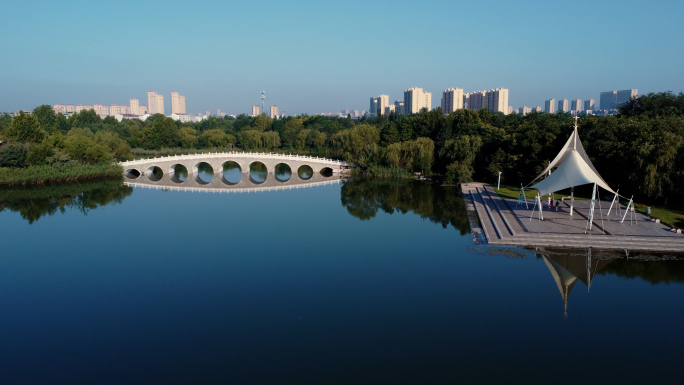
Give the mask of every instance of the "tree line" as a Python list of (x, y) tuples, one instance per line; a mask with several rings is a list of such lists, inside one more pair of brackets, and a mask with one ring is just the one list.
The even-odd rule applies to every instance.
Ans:
[[(439, 108), (412, 115), (392, 115), (358, 119), (306, 115), (274, 119), (265, 116), (211, 117), (198, 123), (182, 123), (161, 115), (154, 115), (145, 121), (131, 120), (116, 121), (113, 117), (101, 118), (90, 109), (67, 117), (53, 112), (50, 106), (40, 106), (31, 113), (0, 117), (0, 138), (8, 142), (0, 150), (0, 166), (8, 167), (65, 162), (94, 163), (130, 159), (137, 150), (187, 150), (230, 149), (293, 152), (344, 159), (371, 173), (378, 169), (439, 174), (445, 183), (460, 183), (474, 180), (493, 181), (501, 170), (503, 182), (516, 185), (529, 183), (555, 156), (570, 135), (575, 120), (568, 114), (533, 113), (525, 116), (494, 114), (486, 110), (459, 110), (445, 116)], [(683, 197), (684, 191), (684, 95), (666, 92), (641, 96), (620, 107), (617, 116), (586, 116), (579, 119), (579, 132), (588, 153), (601, 174), (611, 186), (632, 192), (639, 198)]]

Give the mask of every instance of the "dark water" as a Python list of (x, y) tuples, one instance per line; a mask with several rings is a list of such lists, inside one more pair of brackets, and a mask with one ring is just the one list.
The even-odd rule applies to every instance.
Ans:
[(643, 261), (644, 255), (621, 256), (605, 253), (578, 251), (576, 255), (474, 246), (463, 203), (456, 189), (422, 183), (374, 180), (305, 189), (246, 194), (213, 194), (134, 189), (108, 182), (51, 187), (47, 189), (0, 190), (0, 384), (142, 383), (331, 384), (534, 383), (681, 383), (684, 340), (684, 261)]

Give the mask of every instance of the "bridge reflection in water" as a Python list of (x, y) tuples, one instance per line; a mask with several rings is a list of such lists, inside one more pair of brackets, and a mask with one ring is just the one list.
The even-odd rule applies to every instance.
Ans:
[(181, 185), (171, 181), (168, 178), (155, 182), (145, 179), (135, 181), (125, 178), (123, 183), (128, 186), (174, 191), (189, 191), (208, 192), (231, 193), (286, 190), (313, 187), (317, 186), (337, 184), (348, 179), (347, 177), (338, 175), (329, 177), (320, 175), (316, 175), (307, 180), (292, 178), (288, 181), (282, 182), (274, 178), (269, 178), (264, 183), (257, 184), (249, 180), (242, 179), (240, 183), (230, 185), (223, 183), (220, 179), (216, 179), (207, 184), (199, 184), (192, 180), (187, 181)]

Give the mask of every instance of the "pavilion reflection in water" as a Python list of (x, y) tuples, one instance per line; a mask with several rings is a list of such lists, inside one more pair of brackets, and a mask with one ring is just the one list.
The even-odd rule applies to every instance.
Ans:
[(620, 255), (595, 252), (592, 256), (592, 249), (587, 249), (583, 254), (579, 251), (574, 253), (570, 252), (556, 252), (537, 249), (536, 252), (543, 260), (550, 272), (562, 297), (563, 303), (563, 318), (567, 317), (568, 301), (571, 292), (579, 280), (587, 287), (587, 291), (590, 291), (592, 282), (596, 274), (618, 258), (620, 258)]

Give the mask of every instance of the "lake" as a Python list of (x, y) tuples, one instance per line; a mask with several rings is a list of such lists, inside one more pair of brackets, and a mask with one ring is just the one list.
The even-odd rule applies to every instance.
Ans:
[(428, 182), (358, 179), (331, 185), (281, 191), (221, 194), (130, 188), (118, 180), (22, 189), (0, 189), (0, 384), (157, 384), (220, 383), (251, 384), (618, 383), (680, 383), (684, 356), (684, 332), (678, 330), (684, 320), (684, 261), (674, 256), (599, 252), (497, 248), (474, 244), (462, 196), (456, 187), (441, 187)]

